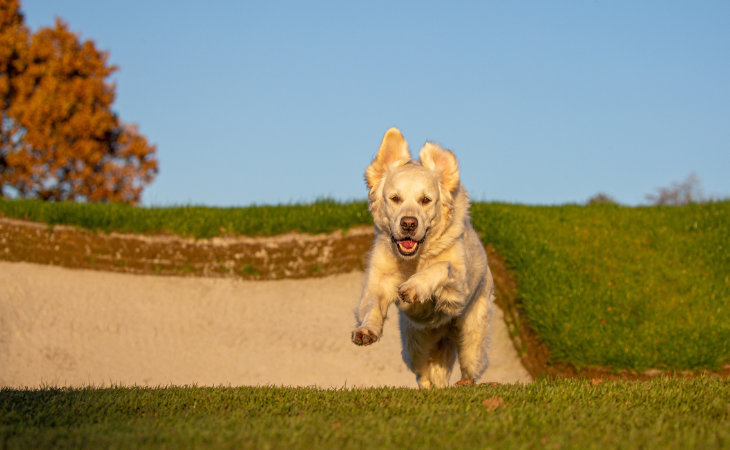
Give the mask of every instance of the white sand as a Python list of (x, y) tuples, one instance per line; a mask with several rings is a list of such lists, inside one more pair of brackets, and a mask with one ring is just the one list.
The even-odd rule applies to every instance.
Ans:
[[(144, 386), (189, 385), (275, 385), (335, 388), (358, 386), (395, 386), (416, 387), (415, 377), (402, 363), (396, 311), (393, 306), (382, 340), (368, 347), (358, 347), (350, 342), (350, 333), (354, 325), (353, 309), (358, 301), (363, 273), (353, 273), (317, 279), (251, 282), (222, 279), (145, 276), (68, 269), (34, 264), (0, 262), (0, 387), (139, 385)], [(496, 307), (489, 368), (479, 382), (530, 382), (530, 376), (522, 365), (508, 336), (500, 310)], [(457, 367), (451, 379), (459, 379)]]

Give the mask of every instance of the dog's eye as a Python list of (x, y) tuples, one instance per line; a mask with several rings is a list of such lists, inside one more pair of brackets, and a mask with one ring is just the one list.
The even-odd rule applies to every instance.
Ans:
[(399, 196), (398, 195), (394, 195), (390, 197), (390, 199), (392, 202), (397, 204), (401, 202), (401, 200)]
[(426, 205), (430, 203), (431, 201), (431, 199), (427, 197), (423, 197), (421, 200), (421, 203), (424, 205)]

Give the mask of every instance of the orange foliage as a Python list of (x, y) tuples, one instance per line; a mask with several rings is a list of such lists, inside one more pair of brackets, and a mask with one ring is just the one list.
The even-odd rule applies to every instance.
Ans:
[(2, 140), (0, 144), (0, 196), (5, 188), (12, 188), (19, 196), (49, 200), (76, 200), (138, 203), (143, 187), (152, 181), (158, 170), (155, 149), (132, 125), (124, 124), (110, 108), (115, 96), (115, 86), (105, 81), (117, 68), (107, 64), (108, 54), (97, 50), (91, 40), (82, 41), (58, 18), (53, 28), (47, 27), (32, 35), (24, 24), (18, 0), (0, 0), (0, 102), (2, 106)]

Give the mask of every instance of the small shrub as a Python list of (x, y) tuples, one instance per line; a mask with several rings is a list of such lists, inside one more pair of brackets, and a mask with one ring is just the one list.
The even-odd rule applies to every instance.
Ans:
[(619, 204), (614, 198), (607, 194), (602, 192), (599, 192), (593, 196), (587, 201), (588, 205), (601, 204)]
[(694, 203), (701, 203), (707, 201), (700, 188), (700, 181), (696, 174), (692, 173), (682, 182), (673, 182), (671, 187), (657, 188), (657, 194), (647, 194), (645, 199), (654, 205), (660, 205), (679, 206)]

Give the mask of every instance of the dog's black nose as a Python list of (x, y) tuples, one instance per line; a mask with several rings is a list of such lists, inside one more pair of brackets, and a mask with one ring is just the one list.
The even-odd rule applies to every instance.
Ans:
[(400, 221), (400, 225), (403, 231), (406, 232), (411, 232), (415, 231), (418, 225), (418, 221), (417, 218), (409, 216), (405, 216), (407, 217), (403, 217)]

